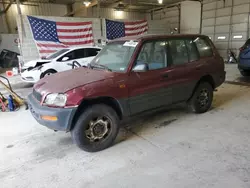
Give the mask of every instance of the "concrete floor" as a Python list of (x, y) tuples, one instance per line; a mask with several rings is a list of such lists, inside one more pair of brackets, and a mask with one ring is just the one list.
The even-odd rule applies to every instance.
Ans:
[[(93, 188), (141, 187), (148, 188), (156, 187), (193, 188), (220, 188), (224, 187), (231, 188), (250, 188), (250, 130), (249, 121), (250, 113), (249, 109), (250, 103), (249, 97), (250, 93), (250, 87), (228, 84), (223, 84), (215, 94), (215, 98), (212, 110), (207, 113), (200, 115), (190, 113), (182, 106), (177, 106), (161, 113), (156, 114), (149, 117), (140, 119), (130, 124), (126, 129), (122, 129), (115, 145), (108, 149), (94, 154), (83, 152), (73, 145), (69, 134), (54, 132), (37, 124), (28, 111), (21, 109), (15, 113), (0, 113), (0, 187), (7, 188), (48, 188), (61, 187), (72, 188), (84, 187)], [(24, 88), (25, 93), (31, 89)]]

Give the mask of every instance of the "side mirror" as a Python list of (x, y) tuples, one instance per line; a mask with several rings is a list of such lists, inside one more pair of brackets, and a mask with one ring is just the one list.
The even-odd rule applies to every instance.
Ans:
[(63, 56), (62, 61), (68, 61), (69, 59), (69, 57), (64, 57)]
[(137, 65), (133, 68), (133, 72), (146, 72), (148, 69), (148, 65), (144, 63), (142, 64)]

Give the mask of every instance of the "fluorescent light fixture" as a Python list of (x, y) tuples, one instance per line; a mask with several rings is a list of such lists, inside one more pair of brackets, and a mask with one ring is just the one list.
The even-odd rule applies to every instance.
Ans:
[(116, 19), (122, 19), (124, 14), (124, 11), (123, 10), (119, 10), (115, 9), (115, 15)]
[(218, 39), (221, 40), (225, 40), (226, 38), (226, 36), (219, 36)]
[(163, 0), (158, 0), (159, 5), (160, 4), (163, 4)]
[(89, 1), (84, 1), (83, 4), (87, 7), (92, 3)]
[(235, 39), (242, 39), (244, 37), (241, 35), (236, 35), (232, 37)]

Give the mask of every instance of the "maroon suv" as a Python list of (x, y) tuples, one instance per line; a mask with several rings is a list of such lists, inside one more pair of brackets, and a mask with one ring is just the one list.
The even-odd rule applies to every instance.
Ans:
[(121, 120), (146, 112), (177, 103), (186, 102), (192, 111), (199, 113), (204, 113), (210, 109), (213, 98), (213, 91), (224, 82), (225, 78), (224, 63), (211, 41), (207, 36), (199, 35), (149, 35), (130, 38), (124, 38), (113, 41), (106, 45), (91, 63), (88, 67), (83, 67), (76, 69), (55, 74), (40, 80), (34, 87), (33, 93), (29, 95), (28, 100), (31, 112), (36, 120), (41, 124), (53, 130), (71, 132), (74, 142), (82, 149), (86, 151), (93, 152), (102, 150), (112, 145), (118, 133)]

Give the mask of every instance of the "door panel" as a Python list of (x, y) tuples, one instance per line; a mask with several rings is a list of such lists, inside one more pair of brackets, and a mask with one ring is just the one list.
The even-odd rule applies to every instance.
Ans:
[(172, 87), (170, 87), (171, 81), (166, 75), (171, 74), (168, 69), (163, 69), (159, 70), (151, 71), (141, 73), (137, 73), (133, 72), (129, 77), (128, 85), (129, 87), (129, 99), (131, 115), (162, 106), (173, 103), (172, 102)]
[(133, 70), (129, 76), (128, 84), (129, 86), (129, 101), (131, 114), (135, 114), (138, 113), (155, 108), (168, 104), (172, 103), (172, 88), (168, 86), (171, 82), (169, 78), (170, 70), (169, 72), (166, 50), (166, 41), (155, 41), (151, 42), (147, 42), (143, 45), (136, 61), (135, 66), (138, 65), (143, 64), (147, 66), (148, 70), (144, 72), (133, 72)]
[(197, 49), (194, 43), (192, 38), (177, 38), (168, 41), (170, 54), (169, 55), (171, 59), (171, 68), (173, 69), (173, 73), (171, 79), (173, 82), (173, 91), (174, 95), (173, 100), (176, 103), (186, 101), (190, 98), (194, 89), (196, 84), (200, 77), (200, 73), (199, 72), (197, 73), (196, 69), (198, 70), (200, 65), (199, 56)]

